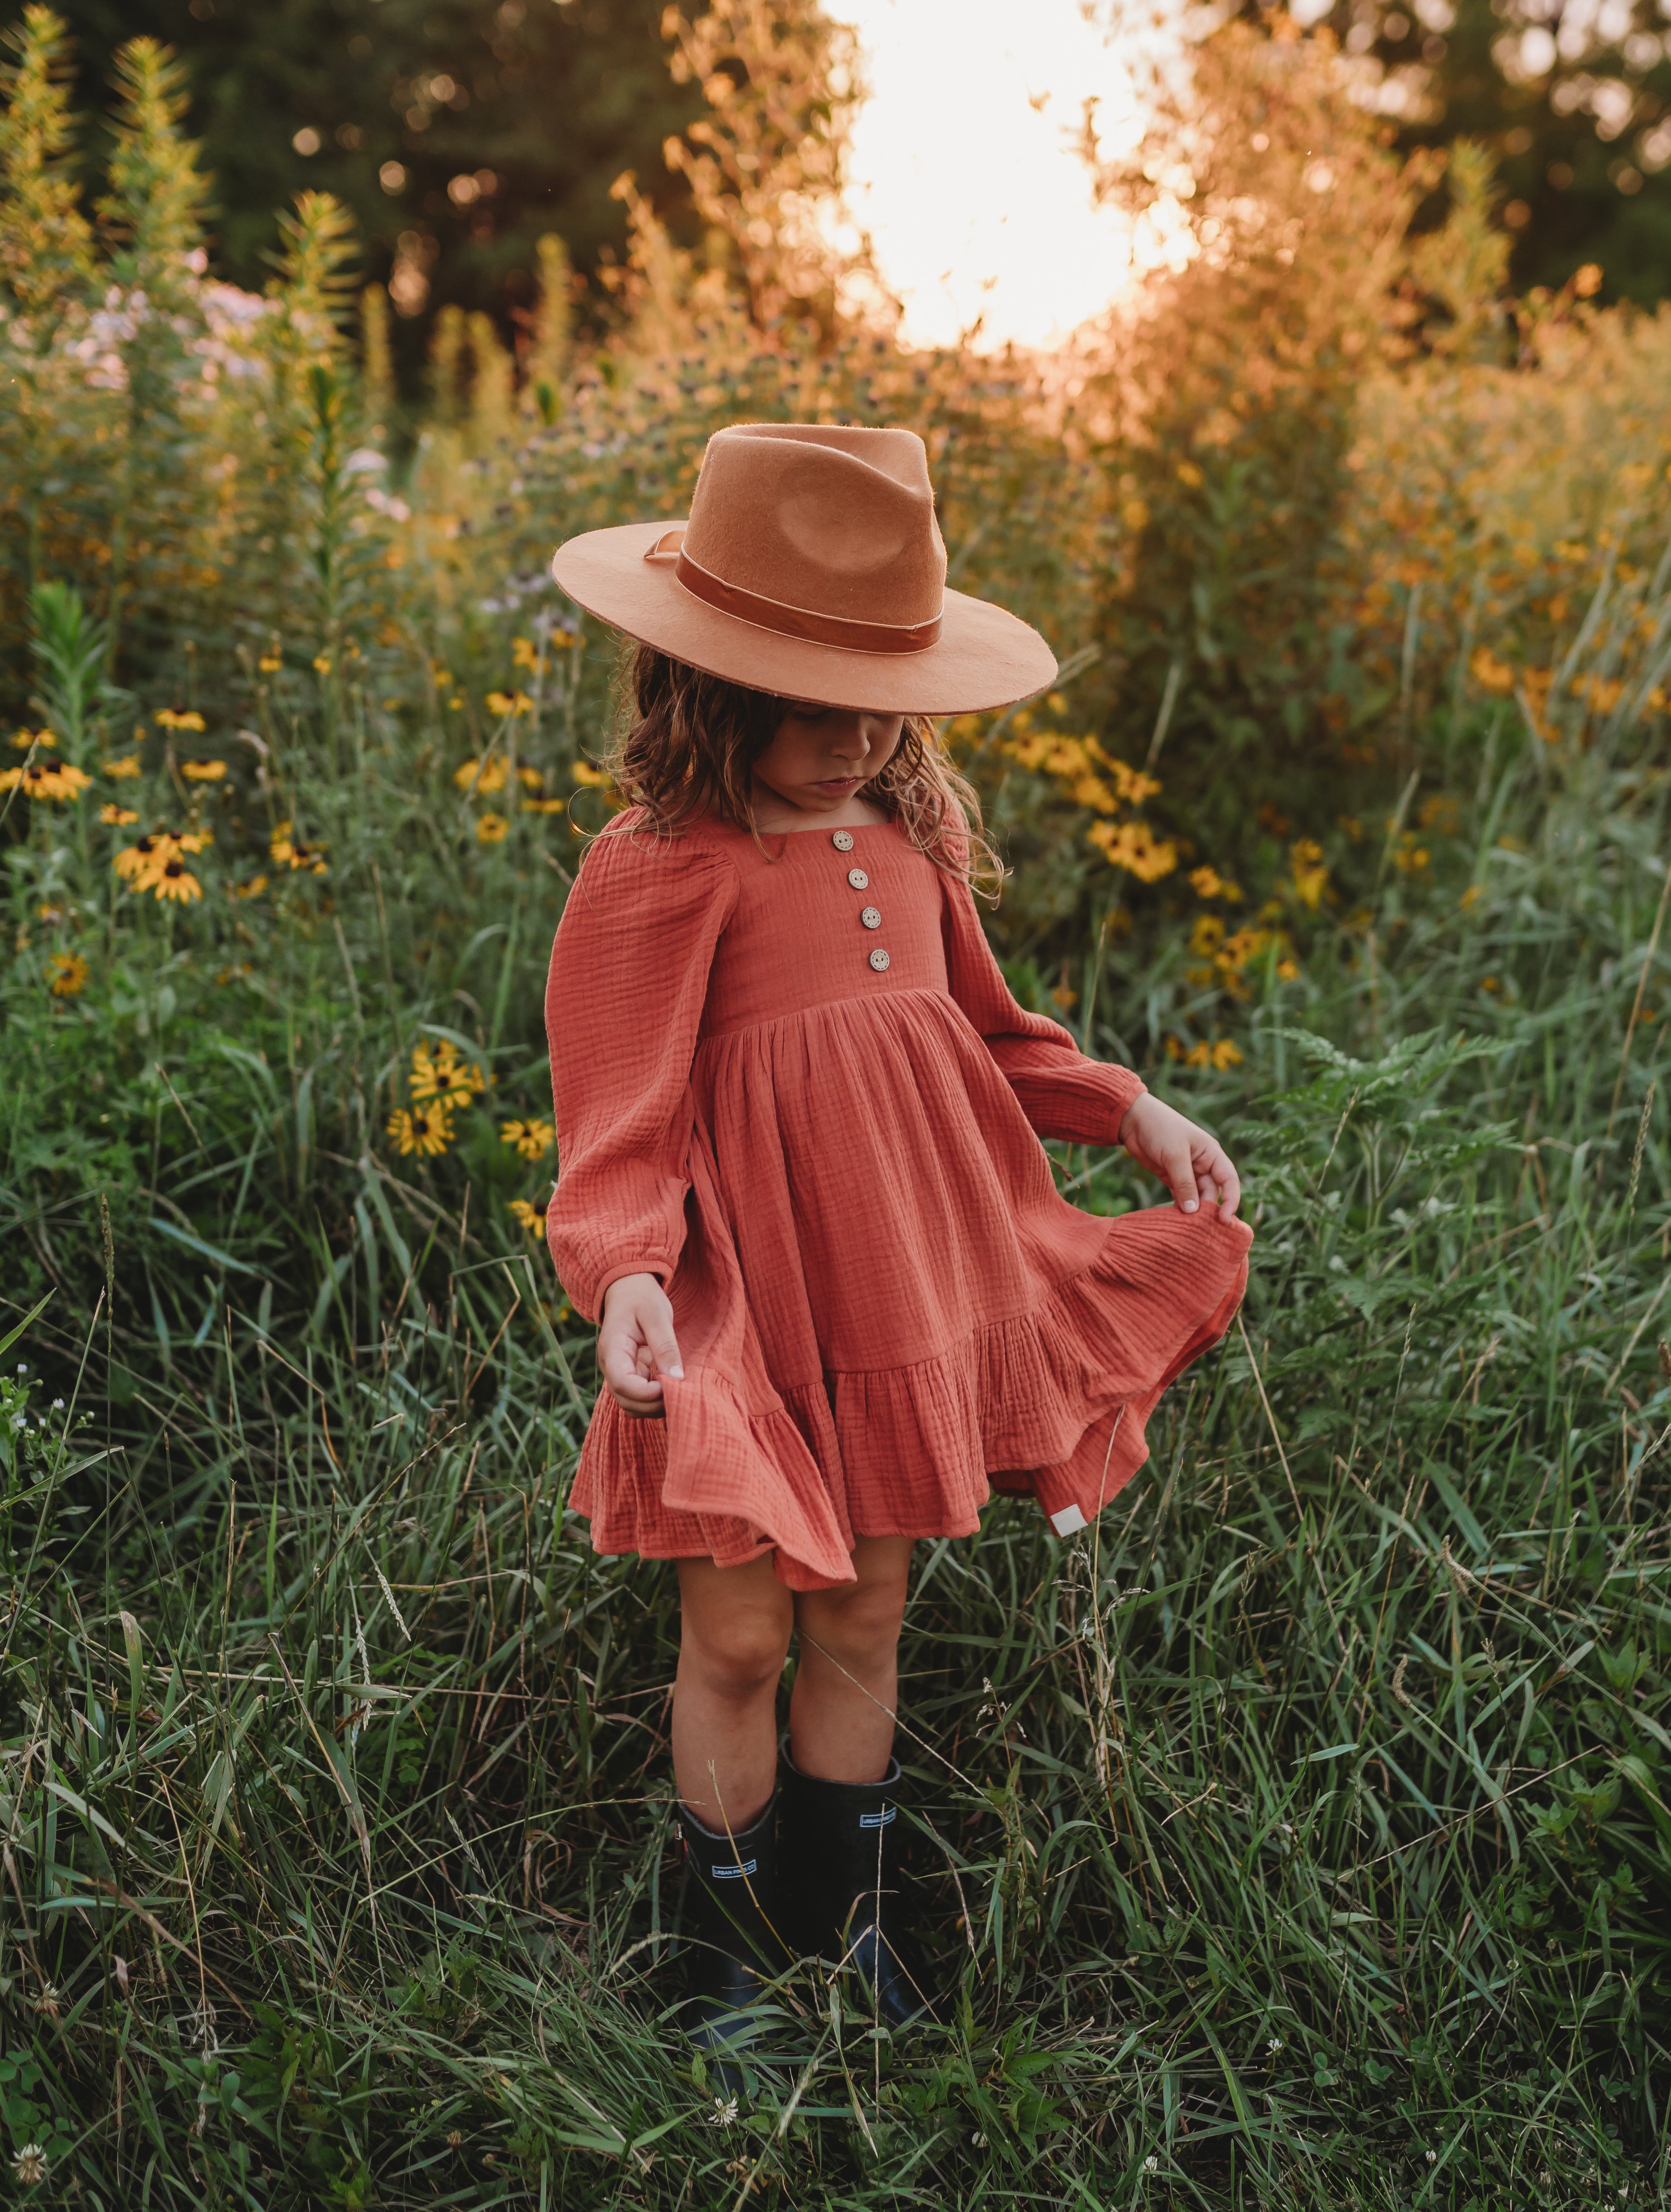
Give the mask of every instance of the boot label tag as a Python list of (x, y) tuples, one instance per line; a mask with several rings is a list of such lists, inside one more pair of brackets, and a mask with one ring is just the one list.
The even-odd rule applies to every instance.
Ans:
[(758, 1866), (758, 1859), (752, 1859), (745, 1863), (714, 1865), (710, 1868), (711, 1877), (717, 1880), (738, 1879), (754, 1875)]
[(896, 1816), (896, 1808), (890, 1804), (877, 1813), (860, 1814), (859, 1823), (861, 1829), (879, 1829), (891, 1823)]

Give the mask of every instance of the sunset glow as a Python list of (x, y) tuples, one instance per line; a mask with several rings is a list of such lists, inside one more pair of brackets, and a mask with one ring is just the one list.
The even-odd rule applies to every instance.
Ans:
[(1098, 140), (1105, 151), (1129, 142), (1137, 126), (1131, 84), (1100, 31), (1085, 21), (1079, 0), (1035, 0), (1024, 9), (998, 0), (848, 0), (836, 12), (859, 31), (871, 96), (856, 125), (851, 210), (872, 234), (883, 277), (905, 301), (907, 335), (920, 341), (952, 344), (980, 322), (980, 345), (1048, 345), (1105, 307), (1129, 285), (1133, 255), (1130, 227), (1117, 211), (1094, 207), (1087, 169), (1074, 145), (1086, 99), (1096, 99)]

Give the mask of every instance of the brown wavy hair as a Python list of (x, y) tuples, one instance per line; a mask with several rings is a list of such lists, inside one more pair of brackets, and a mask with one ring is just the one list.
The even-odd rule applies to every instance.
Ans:
[[(753, 768), (797, 702), (708, 675), (646, 644), (631, 648), (622, 667), (622, 729), (605, 767), (623, 796), (645, 809), (655, 833), (674, 837), (699, 815), (711, 814), (759, 838), (751, 799)], [(945, 873), (995, 899), (1006, 872), (984, 829), (978, 796), (945, 754), (932, 717), (906, 715), (899, 744), (886, 765), (860, 788), (860, 794), (897, 823), (910, 843)]]

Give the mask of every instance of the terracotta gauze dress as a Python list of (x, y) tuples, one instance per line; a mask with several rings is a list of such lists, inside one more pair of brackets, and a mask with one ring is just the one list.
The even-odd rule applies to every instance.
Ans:
[(1130, 1071), (1088, 1060), (1061, 1027), (1019, 1007), (1002, 979), (966, 887), (948, 879), (890, 823), (752, 838), (709, 819), (668, 840), (633, 811), (589, 850), (557, 931), (546, 1001), (561, 1173), (547, 1220), (556, 1268), (575, 1309), (595, 1320), (611, 1282), (639, 1271), (659, 1276), (671, 1297), (684, 1377), (664, 1382), (665, 1419), (632, 1419), (600, 1392), (572, 1496), (600, 1552), (741, 1564), (769, 1552), (792, 1589), (850, 1582), (854, 1535), (967, 1535), (993, 1489), (1036, 1496), (1059, 1534), (1083, 1528), (1145, 1460), (1145, 1422), (1168, 1382), (1227, 1328), (1244, 1288), (1250, 1231), (1210, 1204), (1187, 1216), (1170, 1203), (1109, 1218), (1085, 1214), (1058, 1195), (1040, 1137), (1108, 1146), (1144, 1085)]

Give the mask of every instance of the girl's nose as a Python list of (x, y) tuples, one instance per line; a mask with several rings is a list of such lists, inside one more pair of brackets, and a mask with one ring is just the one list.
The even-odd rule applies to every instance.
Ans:
[(862, 760), (873, 745), (868, 717), (855, 710), (843, 714), (838, 719), (833, 736), (832, 750), (837, 757), (844, 759)]

